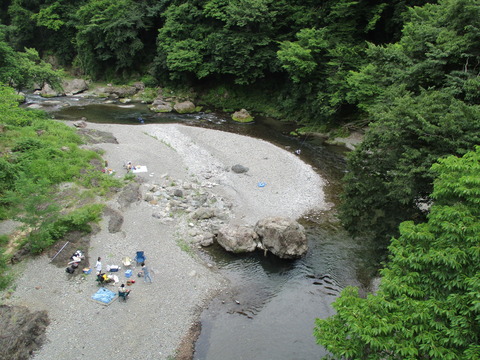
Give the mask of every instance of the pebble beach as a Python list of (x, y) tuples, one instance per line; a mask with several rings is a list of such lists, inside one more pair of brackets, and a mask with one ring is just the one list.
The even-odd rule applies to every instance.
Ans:
[[(153, 280), (151, 284), (136, 276), (140, 268), (133, 263), (134, 284), (130, 286), (131, 294), (127, 302), (117, 300), (106, 306), (90, 299), (99, 288), (93, 273), (72, 277), (65, 273), (65, 269), (52, 265), (48, 256), (44, 255), (21, 263), (17, 269), (19, 275), (15, 284), (15, 290), (4, 303), (8, 305), (23, 305), (32, 310), (47, 310), (50, 321), (47, 331), (47, 341), (32, 357), (36, 360), (67, 359), (94, 359), (111, 360), (123, 357), (149, 359), (176, 359), (182, 343), (188, 340), (191, 328), (197, 323), (201, 310), (207, 306), (211, 298), (220, 292), (228, 291), (229, 284), (213, 263), (207, 263), (193, 251), (189, 251), (178, 242), (190, 220), (174, 218), (164, 222), (151, 214), (159, 210), (150, 202), (141, 199), (126, 206), (120, 206), (116, 199), (111, 199), (107, 205), (124, 216), (121, 231), (109, 232), (107, 218), (101, 222), (99, 231), (90, 238), (88, 263), (93, 267), (98, 256), (102, 257), (103, 268), (109, 265), (122, 265), (121, 260), (124, 256), (133, 257), (138, 250), (144, 250)], [(261, 140), (224, 132), (175, 124), (121, 125), (87, 123), (87, 128), (113, 134), (118, 143), (98, 143), (87, 147), (100, 149), (115, 177), (124, 177), (126, 173), (123, 165), (128, 161), (145, 167), (146, 171), (135, 175), (142, 178), (141, 189), (143, 194), (148, 188), (174, 182), (194, 185), (202, 191), (213, 193), (228, 205), (229, 217), (224, 222), (252, 226), (260, 219), (271, 216), (298, 218), (309, 211), (328, 209), (323, 192), (324, 181), (311, 167), (291, 152)], [(126, 282), (124, 267), (117, 274), (120, 282), (106, 287), (116, 292), (120, 284)], [(242, 175), (232, 172), (231, 167), (237, 164), (247, 167), (248, 171)]]

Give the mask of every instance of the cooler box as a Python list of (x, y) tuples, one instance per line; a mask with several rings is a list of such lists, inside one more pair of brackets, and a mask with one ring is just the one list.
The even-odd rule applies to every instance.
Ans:
[(131, 277), (133, 273), (132, 270), (128, 269), (130, 270), (126, 270), (125, 272), (125, 276), (126, 278), (130, 278)]
[(84, 274), (90, 274), (92, 271), (92, 269), (88, 268), (84, 268), (83, 270)]
[(118, 272), (119, 270), (119, 266), (113, 265), (109, 265), (111, 266), (107, 266), (107, 271), (112, 272)]

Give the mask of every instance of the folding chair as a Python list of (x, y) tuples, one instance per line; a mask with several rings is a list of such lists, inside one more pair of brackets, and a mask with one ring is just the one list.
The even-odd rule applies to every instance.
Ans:
[(145, 262), (146, 258), (145, 254), (144, 256), (144, 251), (137, 251), (134, 260), (135, 260), (137, 265), (142, 263)]
[(118, 291), (118, 293), (119, 299), (123, 299), (124, 302), (126, 302), (129, 294), (130, 293), (125, 291), (125, 292)]

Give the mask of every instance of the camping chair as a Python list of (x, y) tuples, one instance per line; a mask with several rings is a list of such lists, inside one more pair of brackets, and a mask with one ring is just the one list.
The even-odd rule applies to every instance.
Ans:
[(129, 294), (129, 292), (124, 292), (118, 291), (118, 293), (119, 299), (123, 299), (124, 301), (125, 302), (126, 302)]
[(126, 256), (122, 259), (123, 266), (124, 265), (126, 267), (130, 267), (132, 264), (132, 259), (130, 257)]
[(146, 260), (146, 256), (144, 255), (144, 251), (137, 251), (134, 260), (135, 260), (137, 265), (142, 263)]

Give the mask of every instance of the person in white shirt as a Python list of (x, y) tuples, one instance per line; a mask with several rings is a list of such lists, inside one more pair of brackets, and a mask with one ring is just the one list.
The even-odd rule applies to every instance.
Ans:
[(98, 257), (95, 267), (97, 274), (100, 274), (102, 269), (101, 257)]

